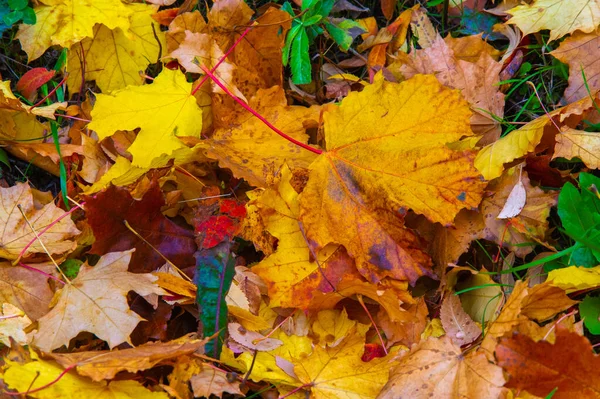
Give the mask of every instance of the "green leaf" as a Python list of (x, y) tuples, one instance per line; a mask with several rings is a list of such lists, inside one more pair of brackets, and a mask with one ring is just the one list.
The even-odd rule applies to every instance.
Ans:
[(66, 259), (60, 266), (60, 268), (65, 275), (70, 279), (74, 279), (77, 276), (81, 266), (84, 263), (80, 260), (76, 259)]
[(315, 15), (302, 21), (302, 25), (303, 25), (306, 27), (313, 25), (321, 21), (322, 17), (321, 15)]
[(591, 210), (584, 202), (578, 189), (572, 184), (568, 182), (563, 187), (559, 195), (558, 202), (558, 213), (566, 232), (574, 237), (583, 237), (587, 231), (594, 227), (594, 216)]
[(335, 2), (335, 0), (323, 0), (319, 2), (315, 5), (314, 9), (309, 12), (312, 15), (322, 15), (320, 16), (325, 17), (329, 16)]
[(28, 0), (8, 0), (8, 3), (11, 10), (22, 10), (28, 6)]
[(295, 17), (295, 14), (292, 7), (290, 3), (286, 1), (282, 6), (281, 9), (289, 14), (290, 16)]
[(22, 20), (24, 24), (34, 25), (35, 24), (37, 20), (35, 12), (31, 7), (28, 7), (23, 10), (23, 16)]
[(291, 58), (292, 80), (294, 84), (309, 84), (312, 80), (311, 66), (309, 56), (309, 40), (305, 29), (302, 29), (300, 33), (294, 39), (292, 43)]
[(5, 150), (1, 148), (0, 149), (0, 163), (2, 163), (8, 167), (10, 171), (10, 162), (8, 158), (8, 156)]
[(23, 11), (17, 10), (9, 13), (4, 16), (4, 23), (8, 25), (13, 25), (22, 19), (23, 15)]
[(315, 7), (315, 5), (321, 1), (322, 0), (304, 0), (302, 1), (301, 10), (303, 11), (307, 9), (311, 9)]
[(341, 50), (346, 51), (349, 49), (353, 41), (352, 36), (345, 30), (329, 22), (325, 22), (324, 25), (333, 40), (337, 43)]
[(291, 47), (294, 40), (300, 31), (304, 29), (303, 25), (300, 24), (293, 26), (286, 36), (285, 44), (282, 50), (282, 62), (284, 67), (288, 65), (290, 54)]
[(581, 316), (584, 320), (584, 324), (591, 333), (595, 335), (600, 335), (600, 322), (599, 318), (600, 314), (600, 297), (594, 297), (586, 296), (583, 301), (579, 305), (579, 311)]
[(231, 285), (234, 274), (235, 259), (230, 254), (231, 242), (223, 242), (212, 248), (199, 251), (196, 256), (197, 262), (195, 280), (197, 287), (197, 303), (199, 307), (203, 336), (210, 337), (218, 332), (218, 337), (206, 343), (205, 350), (208, 355), (218, 359), (221, 346), (225, 337), (227, 322), (227, 305), (225, 299)]

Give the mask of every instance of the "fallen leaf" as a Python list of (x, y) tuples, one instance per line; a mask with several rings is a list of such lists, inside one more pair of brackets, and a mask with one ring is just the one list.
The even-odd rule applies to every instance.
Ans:
[(168, 342), (151, 342), (134, 348), (109, 351), (92, 351), (68, 353), (58, 353), (50, 354), (51, 358), (65, 368), (75, 366), (78, 374), (89, 378), (93, 381), (112, 380), (120, 371), (127, 371), (133, 373), (142, 370), (146, 370), (161, 364), (167, 364), (172, 360), (180, 356), (190, 355), (204, 346), (205, 341), (194, 339), (187, 336)]
[(564, 268), (551, 270), (547, 280), (551, 285), (562, 289), (568, 293), (576, 291), (595, 289), (600, 286), (600, 266), (589, 268), (573, 266)]
[(164, 295), (164, 291), (154, 284), (156, 278), (150, 274), (134, 274), (126, 271), (133, 251), (106, 253), (94, 267), (84, 264), (78, 275), (71, 283), (65, 285), (55, 296), (52, 310), (47, 314), (38, 320), (39, 326), (33, 342), (36, 347), (44, 351), (49, 352), (64, 345), (69, 345), (69, 341), (82, 331), (89, 331), (107, 342), (110, 349), (124, 342), (130, 342), (129, 336), (142, 318), (130, 310), (126, 298), (127, 292), (132, 290), (141, 295), (155, 294)]
[(356, 321), (349, 319), (345, 308), (340, 311), (338, 310), (325, 310), (321, 311), (317, 314), (315, 322), (313, 323), (312, 330), (318, 338), (318, 341), (321, 346), (335, 347), (348, 335), (350, 331), (354, 329), (356, 325)]
[(240, 383), (236, 381), (230, 382), (225, 372), (214, 368), (209, 368), (207, 367), (197, 374), (193, 375), (190, 379), (191, 386), (195, 397), (210, 397), (211, 395), (215, 395), (221, 397), (224, 392), (234, 395), (239, 395), (243, 396), (244, 394), (240, 389)]
[(543, 341), (536, 342), (522, 334), (516, 334), (512, 337), (502, 339), (496, 349), (496, 356), (499, 364), (509, 376), (507, 387), (527, 391), (535, 395), (545, 397), (558, 387), (552, 398), (563, 399), (576, 397), (581, 398), (596, 398), (600, 389), (600, 359), (593, 351), (592, 346), (588, 340), (576, 333), (558, 327), (555, 344)]
[(546, 0), (536, 0), (529, 4), (522, 4), (507, 11), (512, 17), (506, 23), (517, 25), (522, 32), (524, 36), (545, 29), (550, 30), (550, 35), (549, 40), (552, 41), (579, 30), (588, 33), (593, 31), (600, 23), (600, 4), (583, 0), (570, 0), (566, 1)]
[(568, 159), (578, 158), (588, 167), (592, 169), (596, 169), (600, 168), (600, 157), (598, 154), (600, 150), (600, 135), (593, 133), (571, 128), (564, 128), (561, 133), (556, 135), (556, 144), (553, 159), (561, 157)]
[(29, 326), (32, 322), (22, 310), (9, 303), (2, 303), (2, 310), (0, 316), (0, 342), (9, 347), (11, 346), (11, 339), (20, 345), (25, 345), (29, 344), (30, 339), (25, 332), (25, 328)]
[(31, 101), (34, 100), (38, 89), (53, 78), (56, 72), (55, 70), (50, 71), (43, 67), (31, 69), (21, 76), (21, 77), (17, 83), (16, 88), (23, 96)]
[(131, 380), (93, 382), (72, 372), (63, 375), (64, 370), (54, 362), (36, 359), (24, 364), (8, 361), (3, 376), (3, 381), (11, 388), (21, 392), (31, 391), (43, 387), (45, 388), (29, 395), (39, 399), (53, 399), (57, 398), (72, 399), (79, 399), (83, 397), (98, 397), (116, 399), (167, 399), (168, 395), (163, 392), (155, 392), (148, 389), (138, 382)]
[[(454, 152), (444, 145), (470, 133), (468, 125), (468, 110), (466, 104), (454, 91), (443, 89), (432, 76), (417, 76), (400, 84), (385, 82), (380, 74), (376, 82), (359, 93), (354, 92), (344, 99), (339, 107), (332, 108), (324, 114), (326, 139), (328, 151), (319, 156), (312, 164), (308, 183), (302, 194), (300, 218), (306, 229), (306, 236), (322, 247), (332, 242), (342, 244), (357, 261), (358, 268), (368, 279), (375, 281), (389, 275), (396, 279), (414, 282), (420, 275), (431, 275), (429, 258), (422, 252), (420, 239), (411, 231), (403, 227), (401, 216), (408, 207), (435, 222), (450, 224), (460, 209), (479, 205), (484, 184), (475, 172), (470, 152)], [(419, 110), (422, 103), (427, 103), (445, 116), (426, 115)], [(438, 173), (444, 176), (442, 185)]]
[[(82, 73), (86, 72), (84, 78), (87, 81), (94, 80), (103, 93), (109, 93), (127, 86), (142, 85), (145, 80), (139, 71), (145, 71), (148, 65), (157, 61), (161, 49), (166, 47), (164, 33), (160, 31), (158, 24), (153, 21), (151, 15), (156, 12), (158, 7), (145, 4), (131, 4), (126, 6), (130, 12), (129, 19), (129, 30), (118, 28), (112, 30), (105, 25), (96, 24), (92, 37), (84, 39), (71, 47), (68, 58), (69, 74), (67, 81), (70, 93), (76, 93), (80, 91), (82, 82)], [(84, 63), (85, 69), (81, 70)]]
[[(394, 345), (398, 343), (405, 346), (410, 347), (414, 344), (420, 342), (423, 334), (428, 325), (428, 319), (429, 311), (423, 297), (415, 298), (416, 304), (402, 304), (403, 312), (393, 315), (397, 318), (393, 322), (385, 309), (381, 309), (377, 314), (376, 323), (386, 335), (388, 345)], [(444, 333), (442, 328), (442, 334)]]
[(449, 338), (453, 341), (451, 342), (459, 347), (471, 343), (481, 335), (482, 330), (464, 310), (460, 298), (456, 295), (450, 294), (443, 300), (440, 313), (440, 318), (444, 329)]
[[(299, 220), (300, 206), (297, 193), (289, 182), (293, 173), (284, 165), (278, 185), (262, 191), (248, 193), (251, 199), (248, 206), (254, 206), (261, 217), (266, 231), (279, 240), (276, 251), (251, 268), (267, 284), (271, 307), (294, 307), (305, 309), (309, 306), (315, 292), (333, 292), (342, 278), (356, 273), (353, 261), (339, 245), (330, 245), (317, 252), (309, 247), (309, 243), (306, 239)], [(313, 259), (315, 253), (318, 259)]]
[[(315, 158), (315, 154), (299, 147), (278, 135), (257, 118), (246, 112), (232, 112), (228, 110), (227, 115), (230, 119), (225, 122), (217, 122), (225, 127), (217, 129), (211, 138), (199, 142), (199, 146), (205, 149), (207, 157), (219, 160), (220, 167), (230, 169), (236, 177), (243, 178), (252, 185), (258, 187), (266, 187), (269, 180), (276, 176), (283, 164), (287, 163), (290, 168), (307, 167)], [(284, 91), (281, 87), (273, 87), (267, 90), (258, 90), (257, 94), (250, 99), (249, 105), (276, 127), (296, 140), (306, 143), (309, 139), (305, 129), (312, 126), (316, 126), (319, 119), (320, 108), (315, 106), (309, 108), (297, 106), (288, 106)]]
[(364, 335), (367, 330), (356, 325), (348, 334), (344, 340), (334, 347), (327, 347), (315, 346), (312, 353), (307, 357), (293, 359), (294, 371), (300, 381), (308, 386), (312, 395), (316, 399), (376, 398), (379, 392), (387, 380), (390, 367), (394, 365), (391, 355), (383, 358), (377, 358), (365, 363), (361, 358), (364, 351)]
[(155, 79), (152, 84), (141, 86), (131, 86), (114, 92), (110, 94), (98, 94), (95, 105), (92, 111), (92, 122), (88, 125), (90, 129), (95, 130), (101, 140), (112, 135), (119, 130), (132, 130), (141, 128), (135, 140), (128, 150), (133, 156), (132, 165), (142, 167), (147, 167), (151, 165), (153, 160), (163, 154), (172, 155), (174, 151), (183, 147), (183, 143), (178, 137), (190, 136), (198, 138), (201, 130), (202, 111), (191, 94), (192, 84), (187, 82), (183, 73), (165, 69)]
[(470, 274), (466, 279), (460, 281), (455, 287), (456, 291), (470, 289), (470, 290), (459, 295), (464, 310), (473, 320), (485, 324), (494, 320), (497, 316), (497, 312), (502, 306), (502, 290), (488, 274)]
[(0, 302), (5, 303), (9, 303), (23, 310), (29, 318), (35, 321), (44, 315), (50, 310), (49, 306), (54, 293), (51, 289), (47, 279), (41, 273), (51, 274), (55, 269), (54, 264), (35, 264), (35, 266), (22, 267), (14, 266), (7, 262), (0, 262)]
[[(13, 187), (5, 188), (0, 187), (0, 223), (3, 227), (0, 237), (0, 258), (13, 260), (33, 254), (46, 253), (47, 250), (50, 254), (62, 254), (74, 250), (77, 244), (72, 238), (80, 233), (70, 217), (61, 217), (66, 213), (51, 203), (41, 207), (35, 207), (31, 190), (28, 183), (19, 183)], [(41, 238), (43, 246), (36, 237), (36, 232), (38, 236), (43, 232)], [(25, 221), (23, 213), (29, 222)]]
[(45, 0), (39, 2), (34, 8), (36, 15), (36, 23), (32, 25), (21, 24), (16, 37), (21, 43), (22, 48), (27, 54), (30, 62), (40, 57), (49, 46), (56, 45), (68, 48), (87, 37), (94, 37), (93, 27), (97, 24), (102, 24), (110, 29), (119, 28), (126, 33), (130, 26), (129, 16), (133, 13), (125, 4), (118, 0), (101, 0), (97, 1), (83, 0)]
[(505, 219), (514, 217), (519, 215), (523, 209), (526, 203), (527, 197), (526, 190), (521, 180), (519, 179), (510, 192), (502, 209), (496, 218), (501, 219)]
[(277, 339), (265, 337), (265, 336), (259, 333), (245, 330), (239, 323), (228, 323), (228, 330), (230, 338), (236, 342), (250, 349), (258, 351), (271, 351), (277, 348), (283, 344), (283, 342)]
[(553, 317), (557, 314), (570, 308), (578, 303), (568, 297), (563, 289), (551, 285), (550, 281), (545, 283), (537, 284), (528, 290), (528, 294), (523, 300), (521, 304), (521, 314), (527, 317), (538, 321), (543, 322)]
[(465, 356), (461, 352), (460, 347), (452, 343), (450, 337), (444, 336), (436, 339), (432, 337), (412, 348), (411, 352), (400, 359), (399, 364), (390, 371), (390, 379), (377, 398), (382, 399), (391, 399), (407, 397), (417, 399), (433, 397), (443, 399), (466, 398), (495, 399), (502, 396), (505, 381), (501, 368), (488, 362), (484, 355), (476, 352)]
[[(93, 197), (86, 197), (86, 212), (88, 220), (96, 239), (90, 252), (100, 255), (112, 252), (136, 248), (130, 266), (130, 270), (136, 272), (148, 272), (156, 270), (165, 263), (164, 256), (180, 268), (184, 268), (195, 264), (193, 255), (196, 250), (193, 233), (177, 225), (165, 217), (161, 212), (161, 208), (164, 204), (164, 199), (159, 185), (154, 182), (140, 201), (134, 200), (126, 189), (112, 186)], [(139, 236), (126, 227), (125, 220)]]

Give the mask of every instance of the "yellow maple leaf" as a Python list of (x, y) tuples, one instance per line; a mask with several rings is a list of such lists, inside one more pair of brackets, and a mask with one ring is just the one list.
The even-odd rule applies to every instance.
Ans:
[(38, 234), (66, 213), (51, 202), (42, 207), (35, 206), (30, 186), (24, 182), (16, 185), (8, 188), (0, 188), (0, 223), (3, 227), (0, 236), (0, 258), (13, 260), (18, 259), (20, 254), (28, 244), (32, 243), (23, 254), (25, 257), (30, 254), (42, 253), (59, 254), (74, 250), (77, 244), (72, 238), (80, 233), (71, 219), (67, 217), (60, 220), (47, 230), (40, 237), (43, 244), (36, 238), (36, 234), (25, 220), (17, 205), (19, 205), (22, 211)]
[(249, 203), (249, 211), (254, 205), (261, 216), (267, 231), (279, 240), (276, 252), (270, 255), (256, 265), (252, 267), (252, 271), (262, 278), (267, 284), (271, 307), (290, 307), (307, 308), (313, 296), (314, 291), (331, 292), (344, 275), (351, 274), (354, 269), (354, 263), (345, 253), (339, 245), (331, 245), (324, 248), (317, 254), (318, 259), (313, 261), (311, 251), (301, 229), (298, 218), (300, 212), (299, 207), (298, 194), (290, 183), (291, 171), (284, 165), (278, 185), (263, 191), (260, 195), (253, 194), (254, 199)]
[(69, 75), (67, 81), (68, 86), (71, 93), (76, 93), (80, 91), (82, 80), (81, 64), (85, 61), (85, 81), (95, 80), (99, 88), (106, 93), (132, 85), (142, 85), (145, 79), (140, 75), (140, 71), (145, 71), (149, 64), (157, 61), (161, 48), (166, 48), (165, 35), (160, 30), (159, 26), (150, 16), (157, 11), (158, 6), (142, 4), (131, 4), (126, 6), (131, 13), (129, 30), (125, 31), (119, 28), (112, 30), (104, 25), (97, 24), (94, 29), (92, 38), (86, 38), (71, 47), (68, 59), (68, 67)]
[(517, 25), (525, 35), (547, 29), (550, 30), (550, 41), (558, 39), (568, 34), (579, 30), (588, 33), (596, 29), (600, 23), (600, 4), (594, 0), (570, 0), (566, 1), (560, 0), (536, 0), (529, 4), (522, 4), (507, 11), (512, 17), (507, 23)]
[(30, 62), (41, 56), (47, 48), (53, 45), (59, 45), (68, 48), (87, 37), (92, 37), (94, 24), (102, 24), (111, 29), (120, 28), (124, 33), (128, 31), (130, 24), (129, 17), (132, 11), (125, 6), (120, 0), (42, 0), (34, 9), (37, 21), (34, 25), (21, 24), (16, 37), (21, 43), (22, 48), (28, 55)]
[(312, 327), (312, 331), (318, 336), (320, 345), (323, 346), (335, 347), (353, 330), (357, 322), (349, 319), (345, 307), (341, 311), (337, 310), (324, 310), (318, 313), (315, 321)]
[[(266, 187), (268, 182), (277, 174), (283, 163), (287, 162), (290, 167), (307, 167), (315, 158), (315, 154), (301, 148), (278, 135), (256, 118), (249, 115), (245, 112), (231, 115), (226, 128), (217, 129), (212, 137), (199, 143), (199, 147), (206, 149), (207, 156), (218, 160), (221, 167), (231, 169), (236, 177), (245, 179), (252, 185), (259, 187)], [(262, 115), (276, 127), (295, 139), (304, 143), (308, 142), (307, 128), (316, 124), (319, 118), (320, 107), (313, 106), (309, 108), (297, 106), (288, 106), (284, 90), (277, 86), (266, 90), (258, 90), (257, 94), (250, 100), (249, 105)]]
[(111, 348), (124, 342), (130, 343), (129, 335), (143, 318), (129, 308), (126, 296), (129, 291), (134, 291), (141, 295), (157, 294), (164, 295), (164, 291), (153, 283), (158, 278), (150, 274), (134, 274), (127, 271), (133, 250), (122, 252), (115, 252), (104, 255), (94, 267), (83, 265), (77, 277), (70, 283), (64, 286), (53, 300), (54, 306), (50, 312), (38, 320), (39, 328), (34, 337), (34, 345), (44, 351), (49, 352), (63, 345), (68, 345), (70, 340), (82, 331), (88, 331), (106, 341)]
[(150, 167), (154, 159), (164, 154), (171, 155), (174, 151), (186, 147), (178, 137), (190, 136), (198, 138), (202, 127), (202, 111), (196, 102), (195, 97), (191, 95), (192, 85), (186, 81), (184, 74), (177, 70), (164, 69), (152, 84), (141, 86), (131, 86), (108, 95), (98, 93), (96, 103), (91, 113), (93, 119), (88, 128), (96, 131), (101, 140), (112, 135), (119, 130), (133, 130), (137, 128), (142, 128), (135, 140), (128, 150), (133, 156), (132, 166)]
[(36, 355), (32, 354), (33, 360), (24, 364), (8, 361), (4, 369), (3, 380), (9, 387), (20, 392), (32, 391), (46, 385), (48, 386), (26, 396), (41, 399), (51, 399), (60, 398), (69, 399), (92, 398), (121, 399), (168, 399), (168, 395), (163, 392), (152, 392), (136, 381), (130, 380), (93, 382), (86, 378), (78, 376), (73, 370), (58, 378), (64, 370), (54, 362), (39, 359)]
[(359, 270), (368, 278), (376, 281), (386, 276), (413, 282), (421, 275), (430, 274), (430, 258), (422, 252), (420, 239), (411, 231), (403, 227), (402, 216), (409, 208), (435, 222), (450, 225), (461, 208), (478, 207), (485, 184), (473, 165), (473, 154), (469, 151), (452, 151), (446, 144), (472, 134), (469, 125), (470, 113), (466, 102), (457, 91), (443, 88), (433, 76), (418, 75), (400, 84), (386, 82), (380, 74), (373, 85), (368, 86), (360, 93), (353, 92), (344, 99), (339, 107), (331, 107), (324, 114), (327, 150), (313, 162), (308, 183), (301, 196), (301, 216), (308, 238), (323, 246), (332, 242), (344, 245), (350, 254), (357, 259)]
[(312, 353), (308, 356), (293, 359), (295, 373), (300, 381), (310, 387), (311, 397), (317, 399), (357, 399), (376, 398), (380, 391), (388, 380), (389, 370), (396, 363), (391, 360), (393, 355), (374, 359), (368, 362), (362, 361), (361, 357), (364, 353), (365, 335), (370, 326), (358, 324), (349, 331), (347, 336), (336, 347), (327, 347), (315, 346)]

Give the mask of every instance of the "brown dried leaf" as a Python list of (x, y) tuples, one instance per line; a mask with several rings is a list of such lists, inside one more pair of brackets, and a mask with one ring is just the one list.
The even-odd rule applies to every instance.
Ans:
[(456, 295), (450, 294), (443, 300), (440, 313), (440, 318), (447, 335), (455, 345), (462, 346), (471, 343), (481, 335), (481, 329), (464, 310), (460, 298)]

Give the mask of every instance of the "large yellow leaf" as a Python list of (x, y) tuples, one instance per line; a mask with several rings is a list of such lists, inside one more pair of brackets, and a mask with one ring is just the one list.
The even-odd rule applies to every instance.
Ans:
[(600, 2), (597, 0), (536, 0), (529, 4), (523, 4), (509, 10), (507, 12), (513, 16), (508, 23), (517, 25), (525, 35), (547, 29), (550, 30), (550, 41), (558, 39), (568, 34), (579, 30), (588, 33), (596, 29), (600, 22)]
[[(236, 177), (245, 179), (252, 185), (259, 187), (266, 187), (269, 180), (276, 176), (284, 161), (291, 167), (307, 167), (315, 158), (315, 154), (303, 149), (281, 137), (259, 120), (245, 111), (241, 113), (234, 113), (227, 111), (230, 120), (220, 124), (228, 127), (217, 129), (210, 139), (204, 140), (200, 143), (201, 147), (206, 149), (207, 156), (218, 160), (221, 167), (231, 169)], [(315, 106), (309, 108), (297, 106), (288, 106), (283, 89), (276, 86), (266, 90), (258, 90), (257, 95), (252, 98), (249, 103), (253, 108), (279, 129), (295, 139), (305, 143), (308, 141), (307, 128), (316, 125), (319, 118), (320, 108)]]
[(377, 398), (382, 399), (411, 398), (416, 399), (436, 398), (443, 399), (459, 399), (466, 398), (495, 399), (501, 397), (505, 381), (501, 368), (489, 362), (483, 354), (475, 352), (466, 356), (461, 353), (460, 346), (454, 344), (446, 335), (437, 339), (431, 338), (419, 344), (400, 360), (400, 364), (390, 372), (390, 380)]
[(30, 61), (34, 60), (41, 56), (47, 48), (53, 45), (59, 45), (68, 48), (87, 37), (93, 37), (93, 29), (96, 24), (102, 24), (111, 29), (120, 28), (124, 33), (128, 31), (130, 24), (129, 17), (132, 11), (119, 0), (43, 0), (35, 8), (37, 22), (32, 25), (22, 24), (16, 37), (21, 43), (23, 49), (28, 55)]
[(195, 97), (191, 95), (192, 85), (186, 81), (184, 74), (177, 70), (164, 69), (151, 85), (131, 86), (108, 95), (104, 94), (97, 95), (97, 100), (92, 113), (92, 121), (88, 126), (97, 132), (100, 139), (110, 136), (118, 130), (133, 130), (141, 127), (139, 134), (128, 150), (133, 156), (132, 166), (147, 167), (151, 165), (153, 160), (163, 154), (171, 155), (174, 151), (185, 146), (178, 138), (186, 136), (199, 137), (202, 126), (202, 112), (196, 101)]
[(473, 165), (473, 153), (466, 151), (462, 152), (450, 150), (445, 144), (473, 134), (469, 127), (470, 113), (466, 102), (457, 91), (443, 88), (433, 76), (418, 75), (400, 84), (385, 82), (381, 76), (359, 93), (352, 93), (344, 99), (339, 107), (332, 107), (324, 114), (327, 151), (318, 157), (312, 165), (308, 183), (302, 194), (301, 205), (301, 219), (306, 229), (307, 236), (322, 247), (332, 242), (344, 245), (350, 254), (357, 259), (357, 266), (366, 277), (375, 281), (386, 276), (413, 282), (422, 274), (429, 274), (430, 260), (421, 250), (422, 244), (413, 232), (403, 227), (402, 217), (409, 208), (433, 221), (448, 225), (462, 208), (478, 207), (485, 184)]
[(300, 381), (310, 387), (311, 398), (320, 399), (359, 399), (376, 398), (388, 379), (389, 370), (395, 363), (391, 361), (392, 355), (381, 358), (376, 358), (368, 362), (361, 361), (361, 357), (364, 352), (365, 336), (368, 326), (358, 324), (350, 330), (344, 340), (334, 347), (322, 347), (318, 345), (313, 348), (313, 352), (309, 356), (293, 359), (295, 373)]
[(548, 282), (552, 285), (560, 288), (564, 290), (568, 293), (576, 291), (593, 289), (600, 286), (600, 266), (589, 268), (570, 266), (571, 267), (553, 270), (548, 274)]
[(70, 283), (63, 287), (54, 299), (54, 308), (47, 314), (38, 320), (39, 328), (34, 338), (34, 345), (47, 353), (66, 344), (81, 331), (88, 331), (106, 341), (111, 348), (124, 342), (131, 343), (129, 336), (138, 323), (144, 319), (129, 309), (126, 296), (129, 291), (134, 291), (141, 295), (157, 294), (162, 295), (166, 293), (153, 283), (157, 278), (151, 274), (134, 274), (127, 271), (133, 250), (122, 252), (115, 252), (104, 255), (94, 267), (83, 265), (77, 277)]
[(150, 17), (159, 7), (150, 5), (134, 3), (126, 7), (131, 11), (129, 31), (124, 31), (119, 28), (112, 30), (105, 26), (99, 24), (95, 26), (92, 38), (86, 38), (73, 46), (69, 52), (68, 65), (69, 76), (67, 82), (71, 93), (76, 93), (80, 91), (82, 80), (81, 64), (85, 61), (85, 80), (89, 81), (94, 80), (100, 89), (106, 93), (132, 85), (142, 85), (145, 79), (140, 75), (140, 71), (145, 71), (149, 64), (157, 61), (161, 50), (166, 47), (165, 36), (158, 24)]
[(63, 371), (55, 362), (36, 359), (35, 355), (33, 360), (24, 364), (8, 361), (3, 376), (3, 381), (11, 388), (21, 392), (31, 391), (44, 386), (49, 385), (35, 393), (30, 393), (26, 396), (41, 399), (71, 399), (92, 398), (115, 399), (167, 399), (168, 395), (163, 392), (152, 392), (136, 381), (130, 380), (93, 382), (86, 378), (78, 376), (74, 370), (58, 378)]
[(254, 205), (260, 214), (267, 230), (270, 234), (278, 239), (277, 251), (250, 269), (262, 278), (267, 284), (271, 307), (296, 307), (306, 309), (310, 303), (315, 291), (326, 292), (332, 292), (344, 275), (350, 274), (355, 271), (354, 263), (339, 245), (331, 245), (319, 251), (317, 260), (312, 259), (312, 254), (301, 228), (298, 218), (300, 212), (299, 207), (298, 194), (290, 184), (291, 172), (288, 167), (284, 166), (279, 184), (262, 192), (258, 197), (249, 203), (250, 207)]
[(32, 243), (23, 254), (24, 258), (30, 254), (45, 253), (46, 249), (50, 254), (61, 254), (75, 249), (76, 243), (72, 238), (80, 233), (70, 217), (65, 217), (50, 227), (40, 236), (43, 244), (36, 238), (36, 234), (25, 220), (18, 206), (26, 216), (30, 223), (38, 234), (66, 213), (51, 202), (40, 208), (35, 206), (30, 186), (26, 183), (18, 183), (17, 185), (7, 188), (0, 188), (0, 224), (2, 228), (0, 235), (0, 258), (16, 260), (24, 248), (31, 242)]

